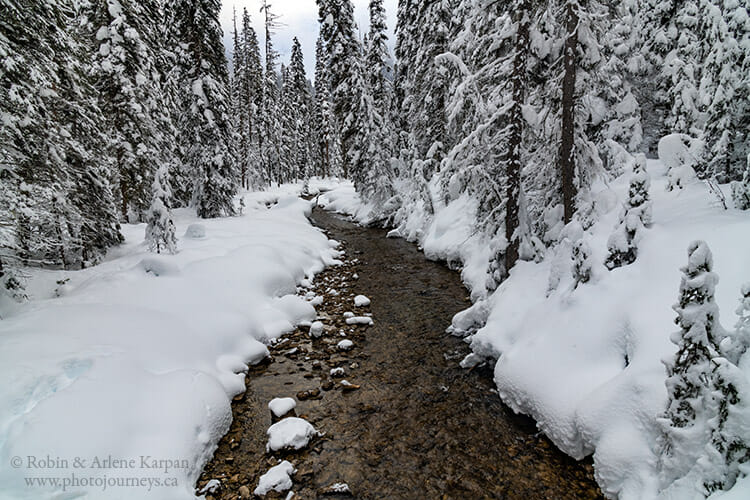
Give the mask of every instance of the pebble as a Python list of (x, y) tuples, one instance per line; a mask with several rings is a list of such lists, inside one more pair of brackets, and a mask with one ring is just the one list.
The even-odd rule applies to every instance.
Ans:
[(297, 393), (297, 399), (302, 401), (303, 400), (312, 399), (318, 397), (320, 394), (320, 389), (315, 388), (317, 389), (305, 390), (307, 391), (301, 391)]
[(241, 499), (246, 500), (244, 499), (249, 499), (251, 498), (251, 494), (249, 488), (244, 485), (239, 488), (239, 495)]

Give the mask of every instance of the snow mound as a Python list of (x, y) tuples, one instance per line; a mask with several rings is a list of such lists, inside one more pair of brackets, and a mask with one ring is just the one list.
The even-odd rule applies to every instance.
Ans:
[(363, 295), (358, 295), (354, 297), (354, 303), (355, 307), (362, 307), (369, 306), (371, 302), (371, 300), (367, 297)]
[(324, 325), (323, 323), (319, 321), (315, 321), (310, 325), (309, 334), (311, 337), (318, 338), (322, 336), (324, 329)]
[(264, 496), (271, 491), (282, 492), (286, 491), (292, 488), (293, 484), (292, 480), (290, 476), (294, 474), (296, 470), (290, 462), (284, 460), (277, 465), (271, 468), (264, 474), (260, 477), (258, 485), (253, 493), (258, 496)]
[(287, 397), (281, 398), (274, 398), (268, 403), (268, 407), (271, 412), (277, 417), (281, 417), (285, 415), (296, 407), (296, 402), (293, 398)]
[(346, 325), (373, 325), (374, 323), (371, 317), (367, 316), (355, 316), (346, 318)]
[[(0, 302), (0, 426), (0, 499), (35, 500), (67, 498), (184, 500), (195, 496), (194, 486), (200, 472), (231, 424), (231, 397), (244, 391), (246, 366), (268, 355), (266, 342), (293, 328), (301, 318), (315, 318), (312, 306), (296, 295), (298, 283), (336, 261), (339, 252), (330, 248), (327, 238), (304, 216), (310, 204), (301, 200), (271, 211), (264, 203), (274, 192), (245, 193), (246, 210), (243, 216), (201, 220), (189, 209), (174, 210), (175, 223), (180, 234), (192, 224), (203, 224), (211, 233), (210, 239), (184, 239), (177, 255), (151, 255), (142, 244), (145, 224), (123, 224), (124, 243), (112, 249), (101, 264), (77, 271), (30, 270), (29, 286), (38, 298), (9, 310)], [(69, 477), (82, 471), (73, 467), (74, 457), (113, 457), (139, 461), (140, 455), (184, 461), (188, 466), (172, 469), (158, 478), (175, 477), (177, 488), (102, 488), (94, 482), (62, 490), (51, 485), (29, 488), (23, 479), (31, 474), (28, 469), (9, 467), (12, 456), (48, 456), (67, 460), (69, 467), (41, 470), (39, 476)], [(96, 480), (145, 479), (151, 473), (122, 469), (99, 469)], [(58, 298), (54, 291), (65, 279), (72, 289)]]
[(156, 277), (163, 276), (175, 276), (180, 274), (180, 268), (168, 257), (151, 256), (153, 257), (147, 257), (143, 259), (138, 263), (137, 267), (149, 274)]
[(354, 347), (354, 343), (350, 340), (346, 339), (341, 341), (337, 344), (337, 348), (340, 350), (344, 351), (349, 350)]
[(267, 451), (276, 451), (284, 449), (291, 449), (298, 450), (307, 446), (309, 442), (313, 437), (321, 435), (311, 424), (302, 418), (294, 417), (287, 417), (269, 427), (267, 431), (268, 438)]
[(204, 224), (193, 223), (188, 226), (184, 234), (184, 237), (190, 239), (204, 239), (206, 236), (206, 228)]

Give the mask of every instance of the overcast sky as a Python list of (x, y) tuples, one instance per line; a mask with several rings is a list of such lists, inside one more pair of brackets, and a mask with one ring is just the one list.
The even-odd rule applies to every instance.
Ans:
[[(315, 45), (318, 33), (318, 12), (315, 0), (271, 0), (271, 11), (281, 16), (279, 20), (283, 25), (273, 37), (273, 42), (276, 49), (281, 55), (281, 62), (288, 65), (293, 37), (297, 36), (302, 46), (308, 78), (312, 80), (314, 75), (315, 53)], [(221, 19), (227, 53), (231, 59), (232, 43), (232, 16), (233, 8), (237, 8), (238, 24), (241, 23), (242, 9), (246, 7), (251, 16), (255, 28), (258, 34), (261, 51), (264, 44), (264, 32), (260, 10), (260, 0), (223, 0)], [(355, 18), (363, 34), (369, 29), (368, 0), (352, 0), (355, 7)], [(389, 43), (392, 51), (393, 50), (397, 0), (384, 0), (389, 28)]]

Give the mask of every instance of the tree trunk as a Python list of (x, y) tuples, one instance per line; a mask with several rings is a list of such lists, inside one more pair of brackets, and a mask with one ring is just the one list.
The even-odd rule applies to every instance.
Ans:
[(505, 234), (508, 245), (505, 252), (505, 268), (507, 272), (514, 266), (519, 257), (519, 235), (517, 231), (519, 226), (519, 210), (521, 179), (521, 153), (523, 126), (523, 120), (522, 107), (525, 101), (527, 54), (529, 42), (529, 29), (530, 21), (528, 4), (527, 0), (520, 0), (516, 6), (517, 21), (518, 25), (516, 33), (512, 80), (513, 103), (510, 113), (510, 132), (508, 144), (506, 175), (506, 197)]
[(576, 190), (574, 182), (575, 174), (574, 144), (575, 136), (575, 106), (576, 66), (578, 35), (578, 24), (579, 20), (575, 1), (568, 1), (566, 5), (566, 13), (567, 37), (565, 44), (563, 63), (564, 63), (564, 72), (562, 86), (562, 121), (559, 163), (564, 214), (564, 223), (571, 222), (575, 209), (575, 202)]

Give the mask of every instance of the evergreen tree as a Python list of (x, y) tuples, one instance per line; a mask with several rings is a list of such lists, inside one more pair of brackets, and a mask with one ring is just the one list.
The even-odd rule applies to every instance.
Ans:
[(245, 187), (249, 189), (254, 185), (258, 185), (261, 181), (261, 157), (260, 146), (263, 121), (261, 115), (263, 100), (263, 68), (261, 64), (259, 43), (247, 9), (243, 9), (242, 28), (240, 43), (243, 49), (242, 54), (242, 65), (238, 74), (238, 99), (244, 125), (242, 130), (245, 136), (244, 145), (246, 149), (240, 156), (240, 161), (245, 173)]
[(572, 273), (576, 288), (579, 284), (589, 282), (592, 275), (593, 266), (591, 249), (587, 242), (583, 239), (579, 239), (573, 246), (571, 255), (573, 260)]
[(323, 176), (336, 175), (339, 170), (339, 141), (338, 136), (335, 132), (327, 70), (327, 54), (321, 33), (316, 43), (315, 92), (315, 138), (317, 146), (315, 157), (315, 169), (316, 175)]
[(235, 211), (233, 200), (239, 181), (233, 148), (231, 125), (229, 116), (228, 73), (218, 18), (220, 3), (216, 0), (202, 0), (195, 2), (184, 0), (174, 0), (173, 13), (180, 46), (181, 82), (183, 114), (179, 124), (179, 138), (182, 144), (183, 162), (191, 173), (193, 182), (192, 202), (199, 216), (205, 218), (233, 215)]
[[(373, 100), (374, 111), (379, 114), (384, 128), (390, 129), (389, 122), (391, 115), (391, 105), (393, 98), (393, 91), (391, 82), (388, 78), (390, 71), (389, 65), (390, 57), (387, 46), (387, 30), (383, 0), (371, 0), (369, 4), (370, 26), (366, 56), (366, 64), (368, 83)], [(390, 151), (391, 147), (390, 140), (388, 144), (382, 145)]]
[(625, 265), (631, 264), (636, 260), (638, 241), (644, 228), (650, 226), (652, 213), (652, 204), (649, 197), (650, 178), (646, 170), (646, 157), (642, 154), (637, 154), (629, 188), (628, 199), (623, 205), (618, 226), (608, 240), (608, 255), (605, 264), (609, 270)]
[(679, 34), (675, 42), (675, 47), (667, 56), (665, 60), (665, 71), (669, 86), (668, 94), (671, 105), (671, 111), (667, 119), (667, 124), (673, 132), (687, 134), (695, 138), (701, 134), (702, 120), (698, 98), (698, 86), (700, 79), (700, 65), (703, 59), (705, 46), (700, 41), (699, 10), (696, 0), (685, 0), (675, 14), (674, 22)]
[(176, 229), (173, 221), (170, 204), (171, 191), (169, 185), (169, 174), (167, 165), (162, 165), (156, 172), (152, 188), (152, 200), (147, 217), (147, 226), (145, 232), (145, 238), (150, 251), (158, 253), (166, 252), (172, 254), (176, 252), (177, 239), (175, 233)]
[(699, 103), (706, 112), (705, 128), (702, 137), (706, 145), (707, 157), (698, 166), (697, 170), (700, 176), (707, 177), (715, 176), (720, 182), (741, 180), (750, 148), (746, 142), (747, 128), (750, 123), (750, 84), (747, 75), (750, 70), (750, 19), (746, 6), (738, 2), (726, 2), (722, 0), (705, 0), (702, 4), (702, 17), (707, 25), (704, 29), (706, 59), (703, 61), (699, 92)]
[(748, 156), (745, 170), (742, 181), (736, 181), (732, 183), (732, 198), (737, 208), (741, 210), (746, 210), (750, 209), (750, 152)]
[(116, 193), (123, 219), (133, 222), (143, 220), (150, 201), (150, 185), (153, 181), (154, 165), (168, 158), (169, 147), (162, 131), (169, 128), (162, 126), (170, 120), (164, 113), (165, 108), (159, 73), (156, 69), (158, 34), (155, 30), (158, 17), (158, 4), (154, 1), (124, 1), (96, 0), (89, 7), (86, 23), (90, 30), (96, 59), (92, 67), (99, 98), (99, 107), (108, 119), (105, 131), (114, 165), (117, 188)]
[(366, 200), (376, 201), (376, 205), (383, 207), (393, 194), (389, 157), (380, 147), (384, 142), (384, 129), (381, 117), (377, 114), (364, 76), (361, 47), (355, 36), (354, 28), (353, 7), (350, 0), (318, 0), (321, 31), (329, 65), (329, 81), (332, 92), (333, 111), (337, 125), (341, 130), (341, 142), (345, 176), (351, 176), (357, 188)]
[(3, 70), (0, 74), (0, 107), (3, 111), (3, 125), (0, 129), (0, 188), (4, 194), (0, 198), (0, 255), (2, 259), (5, 285), (18, 290), (20, 272), (13, 271), (23, 265), (40, 265), (73, 268), (96, 262), (108, 247), (121, 241), (109, 180), (102, 130), (104, 119), (96, 105), (95, 92), (90, 82), (88, 69), (91, 63), (82, 40), (72, 2), (47, 3), (31, 1), (5, 1), (0, 22), (0, 53), (4, 54)]
[(281, 145), (281, 128), (280, 118), (281, 110), (280, 87), (277, 72), (277, 61), (279, 56), (273, 46), (272, 37), (278, 26), (278, 16), (271, 11), (271, 5), (267, 0), (263, 0), (261, 11), (264, 15), (265, 39), (265, 68), (263, 82), (261, 117), (262, 122), (261, 131), (260, 148), (264, 179), (266, 184), (277, 183), (281, 182), (281, 159), (279, 153)]
[(688, 246), (688, 265), (680, 269), (683, 273), (679, 290), (679, 302), (673, 307), (677, 314), (676, 322), (681, 329), (670, 336), (677, 349), (674, 359), (666, 363), (668, 377), (666, 383), (669, 399), (668, 406), (661, 420), (664, 434), (661, 441), (660, 467), (666, 484), (686, 474), (700, 455), (710, 436), (709, 420), (713, 417), (708, 404), (712, 389), (712, 367), (711, 360), (719, 356), (719, 346), (724, 338), (724, 333), (718, 321), (718, 308), (714, 300), (714, 291), (718, 278), (712, 271), (713, 265), (711, 252), (704, 241), (695, 241)]
[(305, 72), (303, 55), (299, 41), (295, 36), (293, 41), (290, 64), (288, 69), (286, 91), (288, 95), (290, 122), (290, 129), (286, 133), (291, 136), (293, 146), (289, 164), (287, 168), (292, 168), (294, 179), (306, 178), (310, 176), (312, 151), (311, 124), (313, 109), (312, 98)]

